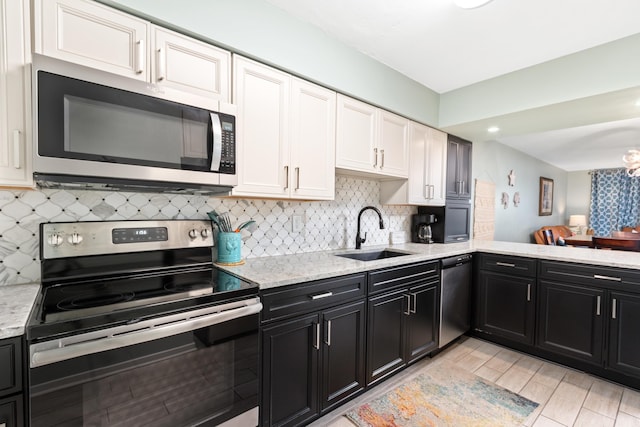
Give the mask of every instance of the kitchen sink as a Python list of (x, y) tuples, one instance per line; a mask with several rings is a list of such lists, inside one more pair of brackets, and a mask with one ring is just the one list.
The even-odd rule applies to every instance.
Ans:
[(363, 252), (354, 252), (339, 254), (335, 254), (337, 256), (364, 261), (369, 261), (378, 260), (395, 257), (408, 255), (412, 255), (411, 253), (401, 252), (386, 249), (382, 250)]

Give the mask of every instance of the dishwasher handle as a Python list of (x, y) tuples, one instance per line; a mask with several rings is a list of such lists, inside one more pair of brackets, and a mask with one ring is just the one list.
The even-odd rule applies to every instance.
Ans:
[(472, 261), (472, 254), (466, 254), (458, 256), (447, 258), (441, 260), (441, 268), (444, 269), (450, 268), (462, 265), (468, 263)]

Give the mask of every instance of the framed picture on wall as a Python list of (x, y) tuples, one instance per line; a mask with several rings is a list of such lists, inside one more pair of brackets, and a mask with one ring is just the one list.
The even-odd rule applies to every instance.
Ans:
[(539, 204), (539, 216), (543, 216), (552, 215), (553, 205), (553, 192), (554, 182), (551, 178), (540, 177)]

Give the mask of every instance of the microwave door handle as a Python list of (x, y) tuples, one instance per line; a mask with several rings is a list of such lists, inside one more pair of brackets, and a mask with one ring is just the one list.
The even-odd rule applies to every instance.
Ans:
[(212, 131), (213, 143), (211, 157), (211, 164), (210, 171), (219, 171), (220, 169), (222, 149), (222, 129), (220, 119), (218, 115), (214, 113), (210, 113), (211, 122), (212, 126)]

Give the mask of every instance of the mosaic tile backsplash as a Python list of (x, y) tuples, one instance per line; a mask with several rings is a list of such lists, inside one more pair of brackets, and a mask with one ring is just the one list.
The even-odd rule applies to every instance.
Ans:
[[(40, 281), (39, 236), (39, 223), (46, 222), (154, 219), (207, 219), (206, 213), (214, 209), (219, 212), (229, 212), (233, 225), (253, 218), (259, 225), (252, 234), (243, 230), (243, 248), (243, 258), (301, 253), (354, 247), (358, 212), (363, 206), (372, 205), (378, 207), (383, 214), (385, 229), (380, 231), (376, 213), (367, 210), (362, 216), (362, 232), (368, 232), (364, 246), (389, 243), (389, 232), (404, 231), (409, 240), (410, 217), (416, 210), (410, 206), (381, 206), (379, 202), (380, 183), (375, 181), (347, 176), (336, 176), (335, 200), (310, 202), (242, 199), (148, 193), (53, 190), (28, 191), (0, 190), (0, 286)], [(299, 215), (303, 218), (304, 226), (301, 232), (292, 232), (292, 215)]]

